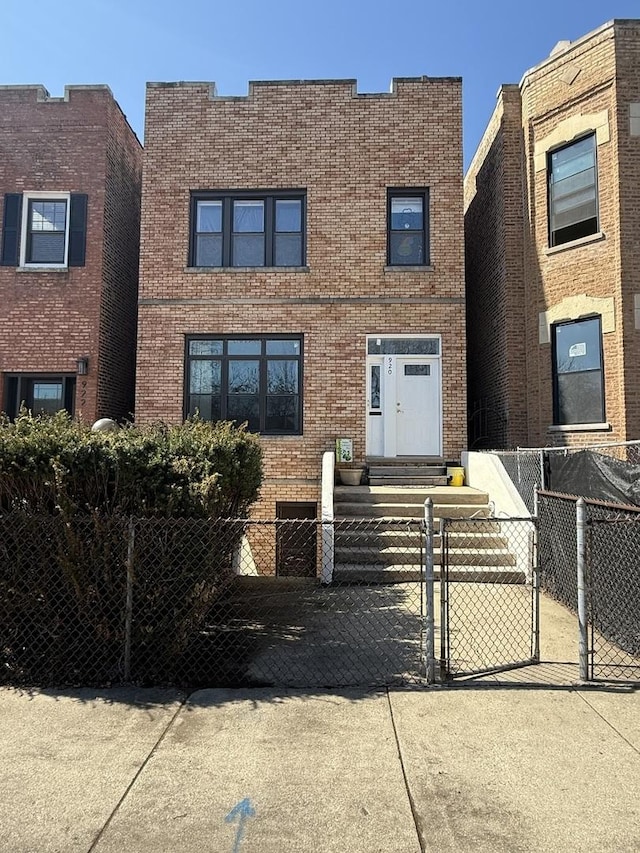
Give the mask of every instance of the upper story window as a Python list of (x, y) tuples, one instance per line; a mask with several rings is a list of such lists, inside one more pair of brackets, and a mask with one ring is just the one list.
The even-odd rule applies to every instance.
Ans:
[(22, 265), (29, 264), (40, 264), (66, 266), (68, 242), (68, 197), (63, 198), (58, 197), (48, 199), (28, 198), (25, 210), (26, 220), (23, 231), (26, 236), (23, 246), (24, 252)]
[(305, 208), (306, 194), (302, 191), (199, 193), (192, 195), (191, 223), (192, 223), (190, 267), (299, 267), (304, 265), (305, 243)]
[(548, 158), (548, 199), (549, 221), (549, 246), (556, 246), (597, 233), (599, 229), (598, 214), (596, 159), (596, 139), (594, 133), (577, 141), (549, 153)]
[(554, 324), (553, 329), (553, 350), (554, 424), (561, 425), (604, 423), (605, 418), (603, 363), (602, 354), (601, 317), (593, 317), (586, 319)]
[(185, 414), (190, 415), (199, 414), (202, 419), (212, 421), (229, 420), (247, 424), (249, 430), (266, 434), (300, 434), (302, 413), (302, 337), (289, 335), (257, 337), (212, 335), (207, 337), (188, 338), (187, 344), (186, 387)]
[(87, 199), (86, 194), (43, 192), (27, 192), (23, 194), (9, 193), (4, 195), (2, 240), (0, 264), (7, 266), (17, 266), (36, 269), (41, 268), (65, 268), (69, 266), (84, 266), (86, 247)]
[(388, 209), (387, 213), (388, 231), (388, 264), (392, 266), (421, 266), (429, 264), (428, 189), (389, 189), (388, 194)]

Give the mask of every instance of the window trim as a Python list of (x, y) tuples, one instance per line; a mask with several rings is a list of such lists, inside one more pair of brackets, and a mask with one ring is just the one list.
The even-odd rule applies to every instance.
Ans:
[[(266, 430), (260, 429), (254, 433), (261, 436), (303, 436), (304, 391), (304, 335), (300, 333), (277, 333), (255, 334), (230, 333), (220, 334), (213, 333), (201, 334), (185, 334), (183, 413), (184, 419), (189, 418), (190, 376), (190, 364), (192, 358), (208, 360), (260, 360), (259, 414), (260, 428), (265, 424), (266, 410), (266, 387), (262, 387), (264, 371), (268, 360), (298, 360), (298, 430)], [(223, 342), (223, 353), (219, 355), (205, 356), (191, 356), (189, 352), (190, 342), (200, 340), (218, 340)], [(229, 340), (261, 341), (261, 354), (244, 355), (228, 354), (226, 344)], [(300, 350), (298, 355), (285, 354), (280, 356), (266, 353), (266, 342), (274, 340), (290, 340), (299, 342)], [(224, 377), (228, 377), (223, 363), (221, 377), (221, 421), (226, 421), (226, 398), (228, 391), (223, 386)]]
[[(211, 270), (266, 269), (296, 270), (306, 266), (307, 234), (306, 216), (307, 208), (307, 192), (305, 187), (298, 189), (265, 189), (249, 190), (245, 189), (227, 190), (205, 190), (191, 191), (190, 198), (189, 250), (187, 268)], [(254, 232), (264, 234), (264, 264), (257, 266), (238, 266), (233, 264), (233, 202), (249, 200), (264, 201), (264, 232)], [(301, 202), (301, 252), (300, 263), (295, 265), (275, 265), (275, 203), (279, 200), (296, 200)], [(222, 201), (222, 264), (218, 266), (200, 266), (196, 264), (197, 234), (196, 230), (198, 205), (202, 201)]]
[[(387, 240), (386, 267), (393, 270), (412, 269), (418, 269), (422, 270), (431, 266), (430, 236), (430, 187), (387, 187)], [(414, 262), (406, 264), (394, 263), (391, 256), (392, 214), (392, 200), (396, 197), (410, 195), (422, 197), (423, 207), (423, 223), (422, 232), (424, 243), (424, 255), (422, 263), (418, 264)]]
[[(33, 396), (32, 385), (36, 382), (59, 382), (62, 386), (62, 393), (63, 403), (70, 403), (69, 408), (65, 405), (59, 411), (67, 411), (71, 417), (75, 416), (77, 384), (76, 373), (45, 373), (41, 372), (27, 373), (8, 372), (3, 374), (3, 390), (2, 411), (6, 413), (11, 420), (16, 419), (23, 401), (28, 410), (33, 410)], [(9, 400), (9, 390), (12, 379), (16, 384), (15, 400)]]
[[(68, 267), (71, 212), (71, 192), (38, 192), (28, 191), (23, 193), (22, 210), (22, 218), (20, 230), (20, 253), (19, 262), (21, 268), (30, 269), (41, 269), (45, 268), (56, 269), (64, 269)], [(29, 237), (29, 213), (32, 201), (50, 201), (54, 202), (65, 201), (66, 207), (64, 249), (64, 259), (62, 263), (46, 262), (35, 262), (27, 260), (27, 252), (30, 244)]]
[[(553, 399), (552, 424), (551, 429), (575, 429), (591, 424), (596, 424), (599, 428), (607, 423), (606, 414), (606, 403), (604, 361), (603, 336), (602, 329), (602, 315), (594, 315), (561, 321), (551, 324), (551, 360)], [(556, 331), (559, 327), (588, 322), (598, 320), (599, 330), (599, 368), (580, 371), (570, 371), (560, 374), (557, 369), (557, 336)], [(600, 373), (601, 413), (601, 417), (595, 421), (586, 421), (564, 422), (560, 421), (559, 400), (559, 389), (558, 376), (570, 373), (577, 375), (596, 372)]]
[[(583, 133), (571, 140), (550, 148), (546, 153), (547, 207), (547, 242), (549, 250), (559, 250), (564, 247), (569, 248), (575, 245), (582, 245), (581, 241), (589, 242), (593, 239), (597, 239), (601, 232), (601, 225), (599, 201), (598, 156), (598, 147), (597, 134), (593, 129)], [(554, 234), (561, 229), (552, 230), (552, 201), (551, 197), (552, 181), (552, 156), (589, 138), (593, 138), (594, 170), (594, 180), (593, 185), (595, 197), (595, 226), (594, 231), (582, 236), (561, 242), (554, 242)]]

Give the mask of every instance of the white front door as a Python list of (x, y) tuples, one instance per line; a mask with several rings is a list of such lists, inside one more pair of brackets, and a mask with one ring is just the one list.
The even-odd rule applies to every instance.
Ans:
[(439, 360), (413, 356), (413, 357), (396, 357), (396, 451), (394, 455), (416, 455), (437, 456), (441, 455), (441, 418)]
[(402, 456), (442, 456), (442, 444), (441, 360), (425, 355), (386, 355), (382, 356), (369, 355), (367, 362), (367, 455), (391, 457)]

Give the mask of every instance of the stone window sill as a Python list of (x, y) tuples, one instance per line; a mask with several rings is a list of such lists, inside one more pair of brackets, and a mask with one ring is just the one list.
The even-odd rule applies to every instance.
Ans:
[(53, 267), (34, 265), (32, 266), (24, 266), (15, 268), (17, 273), (37, 273), (41, 272), (52, 273), (68, 273), (68, 267), (52, 266)]
[(259, 266), (257, 267), (185, 267), (183, 272), (191, 274), (226, 274), (266, 272), (272, 273), (276, 272), (280, 274), (297, 273), (307, 273), (311, 271), (309, 266), (296, 267), (292, 266), (288, 267), (273, 267)]
[(264, 440), (270, 441), (277, 440), (287, 440), (285, 441), (299, 440), (303, 439), (304, 435), (300, 434), (258, 434), (261, 441)]
[(384, 267), (384, 273), (407, 272), (432, 272), (435, 268), (431, 265), (418, 265), (414, 266), (406, 265), (389, 265)]
[(602, 241), (606, 239), (604, 232), (598, 232), (582, 238), (564, 243), (560, 245), (544, 249), (544, 254), (547, 256), (551, 256), (573, 248), (576, 248), (596, 242)]
[(548, 432), (578, 432), (601, 431), (611, 431), (611, 424), (606, 422), (604, 423), (570, 424), (571, 425), (552, 425), (548, 427)]

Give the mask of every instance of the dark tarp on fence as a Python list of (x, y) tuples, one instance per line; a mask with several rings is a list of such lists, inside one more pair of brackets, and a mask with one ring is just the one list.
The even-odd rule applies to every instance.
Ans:
[(571, 453), (565, 456), (555, 453), (546, 453), (549, 475), (548, 490), (594, 499), (618, 503), (640, 505), (640, 465), (631, 464), (590, 450), (585, 450)]

